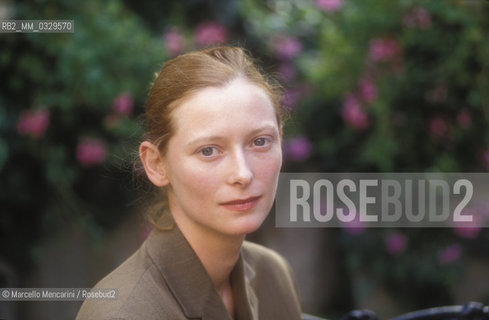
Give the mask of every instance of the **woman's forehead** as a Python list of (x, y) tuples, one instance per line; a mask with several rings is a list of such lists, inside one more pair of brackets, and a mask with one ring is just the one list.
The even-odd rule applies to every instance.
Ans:
[(219, 120), (223, 121), (238, 122), (244, 118), (253, 118), (255, 121), (260, 119), (267, 120), (276, 118), (275, 110), (272, 102), (266, 91), (260, 87), (244, 79), (236, 79), (222, 87), (208, 87), (197, 91), (176, 107), (172, 116), (173, 121), (177, 128), (180, 127), (209, 125)]

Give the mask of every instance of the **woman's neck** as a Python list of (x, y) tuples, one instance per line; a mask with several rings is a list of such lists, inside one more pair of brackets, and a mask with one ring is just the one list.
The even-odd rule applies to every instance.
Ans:
[(239, 258), (240, 250), (245, 236), (233, 236), (221, 234), (209, 229), (205, 229), (191, 221), (184, 219), (175, 218), (175, 222), (199, 258), (214, 285), (222, 301), (232, 318), (234, 318), (235, 308), (234, 299), (230, 279), (230, 275)]
[(174, 218), (177, 225), (197, 255), (211, 279), (218, 292), (221, 292), (230, 286), (230, 275), (239, 257), (241, 247), (245, 237), (244, 235), (226, 235), (204, 227), (191, 220), (176, 216)]

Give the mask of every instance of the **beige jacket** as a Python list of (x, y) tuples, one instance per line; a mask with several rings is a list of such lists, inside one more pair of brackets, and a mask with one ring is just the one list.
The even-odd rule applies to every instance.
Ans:
[[(77, 316), (76, 320), (106, 320), (110, 319), (139, 320), (157, 320), (198, 319), (209, 320), (232, 319), (200, 261), (178, 228), (168, 231), (153, 230), (139, 249), (121, 265), (98, 283), (95, 288), (115, 288), (117, 292), (116, 299), (89, 299), (85, 300)], [(272, 250), (245, 241), (238, 261), (231, 274), (231, 280), (235, 302), (236, 320), (296, 320), (300, 319), (300, 307), (290, 270), (285, 260)]]

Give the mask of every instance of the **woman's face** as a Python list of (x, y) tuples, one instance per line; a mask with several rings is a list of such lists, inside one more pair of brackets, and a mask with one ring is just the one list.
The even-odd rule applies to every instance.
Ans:
[(262, 223), (268, 214), (273, 202), (279, 173), (282, 161), (281, 144), (281, 132), (271, 100), (264, 90), (244, 79), (235, 79), (224, 87), (216, 88), (210, 87), (198, 91), (175, 109), (172, 118), (176, 134), (170, 139), (164, 159), (164, 165), (168, 182), (168, 195), (171, 211), (177, 223), (182, 226), (229, 235), (242, 235), (255, 231)]

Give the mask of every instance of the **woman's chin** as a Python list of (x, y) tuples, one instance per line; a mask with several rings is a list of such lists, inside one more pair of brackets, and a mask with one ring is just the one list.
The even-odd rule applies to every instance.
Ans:
[(252, 216), (243, 217), (237, 221), (233, 222), (232, 226), (230, 226), (227, 230), (229, 234), (238, 235), (245, 235), (257, 231), (263, 223), (266, 217), (262, 215), (255, 215), (257, 216), (252, 215)]

